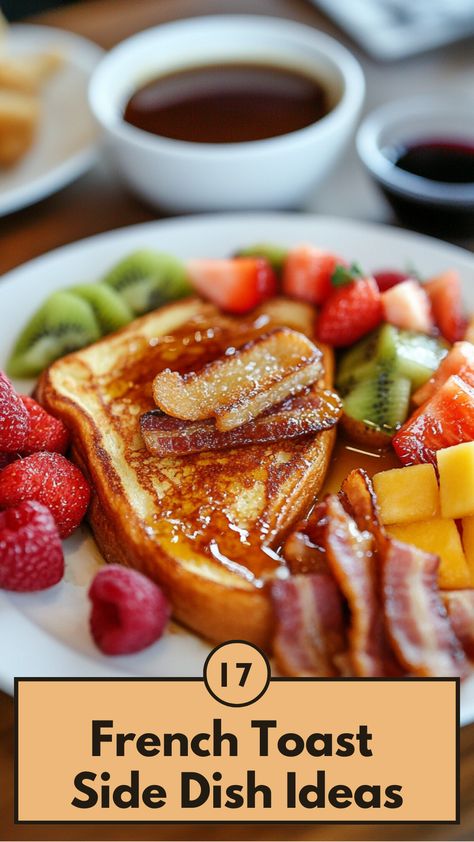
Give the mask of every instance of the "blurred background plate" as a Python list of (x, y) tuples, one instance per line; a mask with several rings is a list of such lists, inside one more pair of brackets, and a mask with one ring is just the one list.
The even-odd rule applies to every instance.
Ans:
[(87, 98), (88, 82), (93, 70), (103, 54), (102, 49), (86, 39), (62, 30), (50, 27), (18, 24), (9, 26), (6, 37), (6, 51), (14, 57), (49, 50), (60, 50), (64, 55), (65, 62), (54, 77), (47, 82), (42, 93), (42, 112), (39, 133), (30, 151), (18, 164), (7, 170), (0, 171), (0, 217), (36, 202), (59, 190), (83, 174), (94, 162), (99, 133), (89, 109)]

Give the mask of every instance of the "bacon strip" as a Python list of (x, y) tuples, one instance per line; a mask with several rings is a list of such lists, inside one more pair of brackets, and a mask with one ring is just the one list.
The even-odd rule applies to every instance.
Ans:
[(443, 591), (442, 595), (445, 606), (447, 610), (451, 625), (467, 656), (470, 660), (474, 661), (474, 589), (467, 590)]
[(355, 674), (359, 676), (387, 676), (399, 674), (399, 669), (393, 658), (385, 633), (383, 613), (378, 594), (372, 536), (366, 531), (361, 531), (345, 510), (336, 495), (330, 495), (326, 498), (327, 514), (326, 537), (325, 542), (327, 559), (333, 573), (349, 605), (351, 616), (349, 632), (350, 653)]
[(140, 419), (141, 431), (147, 450), (154, 455), (163, 456), (170, 454), (184, 455), (198, 452), (228, 448), (254, 443), (275, 441), (292, 438), (329, 429), (337, 423), (342, 411), (341, 401), (336, 394), (328, 390), (314, 389), (305, 395), (289, 398), (266, 411), (252, 421), (228, 431), (219, 431), (213, 419), (198, 421), (186, 421), (169, 416), (158, 410), (147, 412)]
[(451, 626), (438, 589), (439, 557), (390, 538), (386, 544), (382, 562), (382, 577), (385, 613), (389, 637), (400, 660), (411, 674), (422, 676), (464, 676), (467, 671), (466, 659)]
[(342, 505), (351, 514), (360, 530), (368, 530), (374, 538), (377, 550), (382, 549), (386, 538), (386, 533), (379, 516), (376, 496), (371, 479), (363, 469), (353, 469), (343, 481), (341, 489), (342, 493), (341, 498)]
[(286, 539), (283, 549), (283, 555), (292, 574), (303, 574), (323, 572), (329, 572), (324, 541), (324, 530), (326, 525), (327, 509), (324, 501), (317, 505), (307, 520), (299, 523)]
[(310, 676), (331, 677), (339, 674), (334, 659), (347, 648), (341, 598), (337, 585), (328, 574), (315, 574), (305, 576), (296, 576), (283, 580), (275, 580), (271, 586), (271, 594), (276, 620), (276, 632), (273, 646), (277, 667), (282, 674), (292, 676)]

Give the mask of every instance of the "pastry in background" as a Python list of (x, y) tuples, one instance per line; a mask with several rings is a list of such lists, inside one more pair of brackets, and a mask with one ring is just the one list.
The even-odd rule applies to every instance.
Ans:
[(8, 28), (5, 20), (0, 12), (0, 168), (10, 167), (20, 161), (34, 143), (41, 115), (41, 101), (40, 97), (42, 86), (63, 65), (63, 58), (59, 51), (52, 50), (34, 54), (12, 57), (7, 54)]
[(39, 93), (44, 82), (59, 69), (63, 63), (63, 58), (59, 51), (51, 51), (38, 54), (26, 55), (19, 57), (8, 57), (0, 55), (0, 90), (4, 88), (30, 94), (35, 94)]
[(36, 134), (40, 113), (40, 103), (38, 98), (30, 95), (0, 88), (0, 167), (10, 167), (23, 157), (33, 144)]

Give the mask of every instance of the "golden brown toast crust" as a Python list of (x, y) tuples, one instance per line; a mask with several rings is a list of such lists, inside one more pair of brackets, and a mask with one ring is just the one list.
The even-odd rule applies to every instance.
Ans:
[[(311, 306), (285, 300), (274, 300), (247, 317), (237, 318), (222, 315), (214, 306), (193, 298), (157, 310), (88, 348), (57, 361), (41, 377), (36, 394), (48, 410), (61, 417), (72, 431), (74, 457), (92, 481), (93, 493), (89, 519), (96, 540), (106, 560), (136, 567), (163, 585), (171, 598), (176, 618), (209, 639), (219, 641), (240, 636), (266, 647), (271, 633), (271, 615), (264, 586), (266, 578), (274, 576), (281, 562), (271, 548), (279, 545), (287, 529), (307, 511), (324, 480), (335, 436), (335, 429), (286, 442), (254, 445), (230, 450), (184, 456), (154, 457), (146, 452), (139, 430), (139, 416), (153, 407), (151, 385), (156, 372), (165, 367), (183, 371), (195, 370), (230, 347), (238, 346), (276, 325), (289, 325), (312, 337), (314, 312)], [(325, 386), (332, 379), (332, 354), (324, 348), (326, 367)]]

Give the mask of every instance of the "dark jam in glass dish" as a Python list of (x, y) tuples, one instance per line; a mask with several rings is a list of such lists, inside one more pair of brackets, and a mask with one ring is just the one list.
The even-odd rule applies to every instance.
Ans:
[(435, 181), (449, 183), (474, 183), (474, 143), (441, 138), (426, 140), (397, 148), (394, 152), (393, 160), (397, 167), (413, 174)]
[(134, 93), (127, 104), (124, 113), (125, 121), (150, 133), (178, 140), (202, 143), (230, 143), (261, 140), (289, 133), (304, 128), (325, 116), (330, 109), (328, 92), (318, 80), (297, 70), (265, 64), (248, 64), (241, 63), (192, 67), (153, 79)]
[[(394, 164), (393, 177), (385, 182), (380, 182), (380, 186), (401, 220), (409, 227), (455, 241), (472, 233), (474, 222), (474, 140), (437, 136), (394, 145), (385, 149), (383, 154)], [(433, 183), (429, 190), (414, 179), (408, 186), (406, 180), (408, 174), (423, 178)]]

